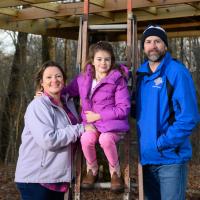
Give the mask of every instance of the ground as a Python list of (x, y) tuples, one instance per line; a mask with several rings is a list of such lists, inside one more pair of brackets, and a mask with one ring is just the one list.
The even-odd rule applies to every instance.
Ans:
[(191, 164), (189, 168), (189, 172), (188, 189), (188, 199), (191, 200), (200, 200), (200, 163), (199, 165)]
[[(16, 189), (15, 185), (13, 181), (14, 176), (15, 166), (11, 165), (5, 166), (1, 165), (0, 168), (0, 200), (20, 200), (19, 195)], [(200, 165), (190, 164), (189, 173), (189, 178), (187, 194), (187, 200), (200, 200)], [(84, 192), (84, 194), (81, 199), (84, 200), (84, 199), (89, 200), (98, 200), (102, 199), (109, 200), (115, 199), (116, 200), (121, 200), (123, 196), (117, 195), (112, 196), (112, 193), (104, 191), (98, 191), (94, 193), (88, 192)]]

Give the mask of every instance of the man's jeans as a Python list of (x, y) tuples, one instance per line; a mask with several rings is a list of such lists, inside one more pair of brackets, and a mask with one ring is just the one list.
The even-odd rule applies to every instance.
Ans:
[(21, 196), (21, 200), (64, 200), (64, 192), (58, 192), (50, 190), (42, 186), (38, 183), (16, 183), (17, 187), (20, 192)]
[(185, 196), (187, 183), (187, 163), (182, 164), (160, 165), (147, 165), (143, 166), (144, 191), (145, 195), (145, 200), (185, 200)]

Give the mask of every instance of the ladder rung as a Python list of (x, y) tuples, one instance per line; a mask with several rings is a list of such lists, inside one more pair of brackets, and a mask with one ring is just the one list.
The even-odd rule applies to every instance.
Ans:
[[(99, 189), (110, 189), (111, 185), (111, 183), (109, 182), (98, 182), (94, 184), (94, 188)], [(85, 188), (83, 187), (82, 187), (83, 189)]]
[[(94, 184), (94, 188), (97, 189), (110, 189), (111, 187), (111, 183), (109, 182), (98, 182)], [(138, 187), (138, 184), (134, 183), (131, 183), (131, 187), (133, 188), (134, 187)]]
[(106, 24), (104, 25), (90, 25), (87, 27), (91, 30), (116, 30), (127, 29), (127, 24)]

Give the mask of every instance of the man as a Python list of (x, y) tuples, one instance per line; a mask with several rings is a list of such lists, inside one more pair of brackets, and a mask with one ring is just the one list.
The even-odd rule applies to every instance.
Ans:
[(165, 30), (159, 26), (154, 26), (150, 25), (143, 33), (141, 40), (141, 44), (147, 59), (140, 67), (137, 72), (137, 83), (136, 108), (137, 112), (136, 116), (140, 150), (140, 161), (143, 166), (144, 190), (146, 199), (151, 200), (185, 200), (185, 195), (187, 180), (187, 164), (192, 154), (191, 146), (189, 136), (199, 120), (198, 110), (194, 85), (193, 81), (189, 72), (183, 64), (172, 58), (168, 50), (168, 42)]

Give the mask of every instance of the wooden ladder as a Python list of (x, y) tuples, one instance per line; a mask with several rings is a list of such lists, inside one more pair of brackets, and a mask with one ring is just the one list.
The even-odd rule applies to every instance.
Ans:
[[(86, 60), (88, 48), (88, 43), (89, 31), (100, 30), (125, 30), (127, 33), (127, 58), (126, 65), (129, 69), (133, 71), (133, 75), (136, 68), (130, 68), (133, 66), (138, 66), (137, 45), (137, 29), (136, 18), (133, 14), (132, 9), (132, 0), (127, 0), (127, 24), (119, 24), (97, 25), (88, 25), (89, 4), (89, 0), (84, 0), (84, 15), (80, 17), (79, 34), (77, 52), (77, 64), (80, 71), (82, 71)], [(130, 166), (130, 155), (131, 135), (127, 133), (124, 139), (123, 138), (124, 146), (123, 144), (124, 150), (124, 172), (123, 170), (124, 177), (124, 181), (125, 187), (123, 195), (123, 200), (130, 200), (131, 196), (131, 192), (130, 167), (136, 167), (134, 166)], [(81, 189), (82, 157), (82, 153), (80, 144), (79, 144), (76, 155), (76, 167), (75, 174), (74, 199), (77, 200), (81, 200)], [(144, 198), (143, 189), (143, 185), (142, 168), (138, 161), (138, 186), (139, 200), (143, 200)], [(94, 188), (105, 189), (110, 188), (110, 183), (104, 183), (96, 183)], [(131, 85), (135, 83), (135, 79), (133, 76), (133, 82), (132, 80)]]

